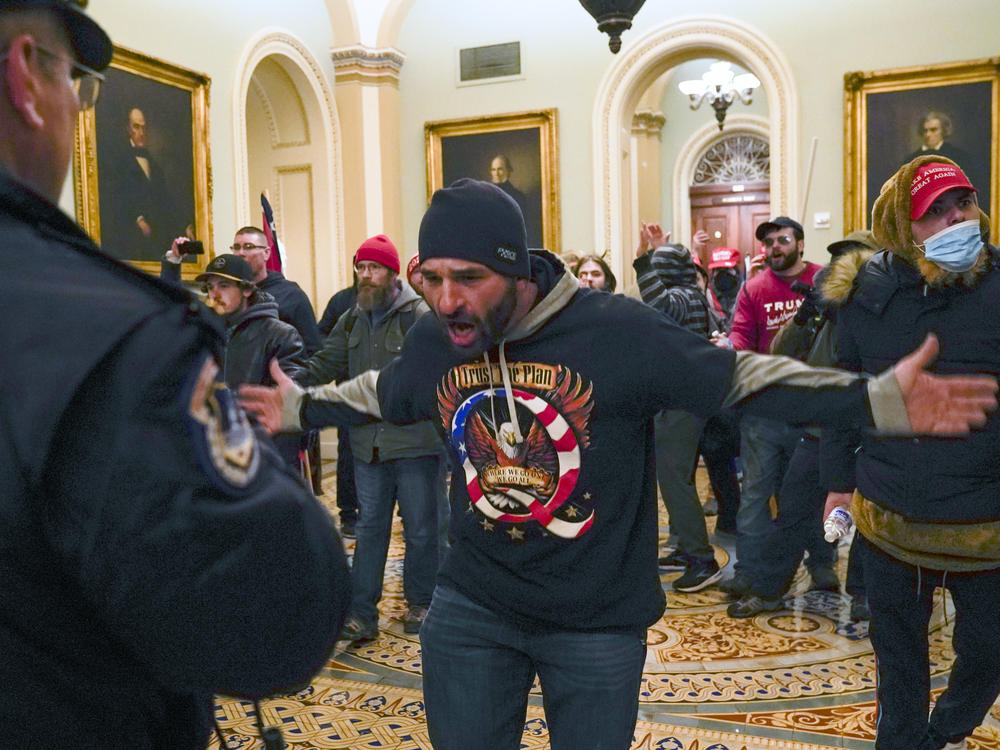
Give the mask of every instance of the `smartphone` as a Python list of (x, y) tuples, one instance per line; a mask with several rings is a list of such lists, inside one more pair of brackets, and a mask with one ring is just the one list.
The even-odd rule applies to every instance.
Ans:
[(193, 240), (189, 240), (179, 246), (179, 251), (184, 255), (195, 255), (204, 253), (204, 246), (201, 241)]

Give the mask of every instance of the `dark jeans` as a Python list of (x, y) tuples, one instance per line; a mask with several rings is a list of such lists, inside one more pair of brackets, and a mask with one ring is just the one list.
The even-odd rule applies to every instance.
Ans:
[[(877, 661), (878, 681), (877, 750), (937, 749), (947, 741), (954, 742), (973, 733), (1000, 692), (1000, 569), (970, 573), (947, 572), (912, 566), (879, 550), (866, 539), (861, 538), (867, 594), (872, 614), (869, 633)], [(928, 648), (928, 628), (934, 592), (938, 585), (950, 591), (956, 612), (952, 646), (956, 654), (946, 691), (940, 696), (928, 722), (930, 679)]]
[(741, 421), (741, 447), (740, 451), (744, 472), (740, 504), (737, 515), (738, 535), (736, 546), (736, 571), (746, 577), (748, 568), (755, 564), (755, 554), (761, 549), (771, 524), (770, 498), (776, 494), (801, 432), (782, 422), (753, 416), (744, 416)]
[(850, 549), (845, 584), (845, 592), (853, 597), (864, 598), (866, 594), (864, 583), (864, 552), (860, 533), (855, 533)]
[(354, 474), (354, 460), (351, 448), (348, 428), (338, 428), (336, 495), (336, 500), (341, 521), (356, 522), (358, 515), (358, 507)]
[(833, 546), (823, 539), (822, 523), (826, 492), (820, 483), (819, 466), (820, 440), (807, 435), (800, 438), (790, 459), (777, 496), (777, 515), (767, 526), (755, 555), (756, 563), (744, 568), (751, 590), (762, 597), (774, 599), (784, 595), (790, 586), (805, 551), (809, 549), (811, 566), (833, 564)]
[(609, 633), (578, 631), (525, 631), (450, 588), (438, 587), (420, 633), (423, 664), (423, 686), (429, 736), (435, 750), (513, 750), (520, 747), (526, 713), (527, 699), (536, 672), (539, 677), (552, 750), (627, 750), (632, 742), (638, 707), (639, 690), (646, 651), (645, 632)]
[(403, 583), (405, 599), (410, 606), (426, 606), (430, 603), (438, 567), (438, 486), (439, 454), (377, 462), (369, 464), (359, 460), (354, 461), (359, 505), (359, 516), (356, 528), (356, 543), (352, 569), (352, 613), (369, 622), (375, 622), (378, 616), (377, 605), (381, 598), (394, 509), (397, 497), (402, 518), (405, 547)]
[(705, 422), (698, 449), (704, 459), (710, 484), (718, 505), (717, 530), (735, 531), (737, 527), (737, 513), (740, 502), (740, 488), (736, 473), (736, 460), (739, 456), (740, 446), (739, 418), (732, 410), (726, 410), (711, 417)]

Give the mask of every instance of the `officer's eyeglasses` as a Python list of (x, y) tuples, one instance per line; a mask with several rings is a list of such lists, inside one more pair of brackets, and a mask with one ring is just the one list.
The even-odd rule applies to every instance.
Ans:
[(232, 252), (236, 253), (240, 251), (249, 251), (255, 249), (267, 249), (268, 246), (266, 246), (250, 243), (235, 243), (229, 248)]
[(777, 244), (784, 246), (790, 245), (795, 241), (794, 238), (786, 235), (781, 235), (774, 238), (768, 237), (763, 239), (762, 242), (764, 246), (769, 248)]
[[(70, 67), (70, 78), (80, 109), (85, 110), (93, 107), (98, 98), (101, 85), (104, 79), (103, 75), (82, 64), (47, 50), (39, 45), (35, 44), (37, 51), (45, 56), (66, 62)], [(0, 63), (9, 57), (9, 50), (0, 55)]]

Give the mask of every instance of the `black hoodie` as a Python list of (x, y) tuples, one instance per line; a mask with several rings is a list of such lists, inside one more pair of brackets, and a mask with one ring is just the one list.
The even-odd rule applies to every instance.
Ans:
[(525, 628), (641, 632), (661, 616), (665, 601), (657, 566), (658, 528), (652, 418), (662, 409), (683, 409), (705, 417), (735, 404), (758, 416), (780, 416), (797, 424), (871, 425), (893, 428), (908, 422), (893, 374), (870, 381), (832, 370), (813, 370), (794, 360), (718, 348), (636, 300), (579, 287), (553, 255), (533, 251), (530, 277), (539, 290), (532, 310), (507, 327), (500, 346), (472, 360), (456, 350), (432, 315), (424, 315), (409, 331), (401, 356), (378, 373), (365, 373), (343, 383), (293, 391), (286, 396), (282, 421), (285, 429), (357, 423), (357, 409), (400, 424), (433, 418), (453, 455), (451, 549), (438, 581)]

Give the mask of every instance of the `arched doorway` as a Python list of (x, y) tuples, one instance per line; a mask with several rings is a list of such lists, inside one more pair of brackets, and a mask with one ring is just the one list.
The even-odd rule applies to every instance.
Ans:
[(340, 184), (340, 158), (339, 129), (333, 97), (319, 67), (304, 45), (290, 34), (270, 32), (251, 42), (241, 64), (240, 81), (234, 93), (238, 225), (261, 223), (259, 194), (267, 189), (286, 256), (285, 275), (301, 286), (320, 313), (332, 294), (348, 283), (343, 268), (343, 213)]
[[(626, 279), (627, 249), (635, 245), (630, 217), (634, 215), (632, 194), (628, 188), (632, 183), (626, 138), (633, 114), (643, 93), (663, 72), (684, 62), (701, 57), (720, 57), (733, 60), (758, 75), (771, 109), (767, 128), (770, 147), (770, 204), (780, 211), (790, 202), (792, 190), (797, 183), (798, 101), (790, 66), (781, 51), (759, 30), (732, 19), (706, 18), (673, 22), (651, 31), (625, 49), (605, 75), (595, 100), (595, 136), (594, 145), (595, 245), (610, 248), (614, 267)], [(683, 227), (679, 235), (688, 236)]]

